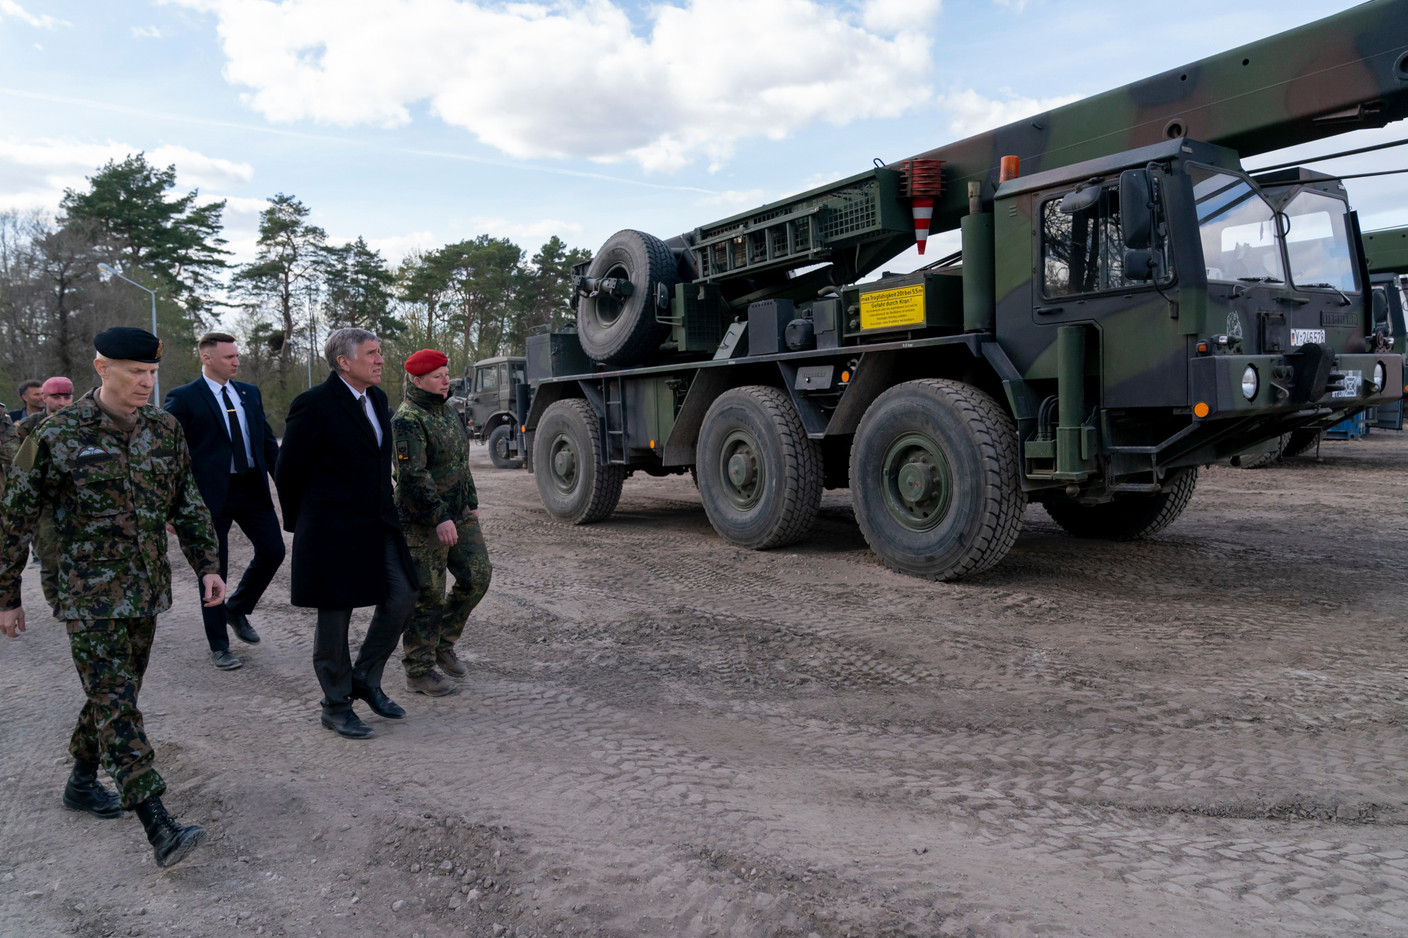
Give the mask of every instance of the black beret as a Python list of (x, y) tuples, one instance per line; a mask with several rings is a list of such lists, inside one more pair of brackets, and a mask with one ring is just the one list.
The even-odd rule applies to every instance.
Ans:
[(125, 360), (146, 363), (159, 363), (162, 352), (162, 341), (152, 334), (142, 329), (133, 327), (114, 327), (97, 334), (94, 341), (95, 350), (102, 356), (111, 360)]

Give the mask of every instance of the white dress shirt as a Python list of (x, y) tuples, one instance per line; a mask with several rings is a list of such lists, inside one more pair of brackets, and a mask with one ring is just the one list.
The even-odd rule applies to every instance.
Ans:
[(358, 391), (339, 373), (339, 378), (348, 388), (355, 398), (362, 401), (362, 406), (374, 431), (378, 448), (382, 443), (383, 433), (372, 403), (367, 395), (366, 391)]
[[(248, 467), (254, 467), (255, 463), (250, 444), (250, 436), (247, 418), (239, 392), (228, 383), (222, 384), (202, 372), (202, 377), (213, 395), (219, 412), (225, 416), (226, 409), (221, 394), (222, 389), (228, 389), (228, 395), (236, 415), (243, 439), (241, 442), (245, 449)], [(231, 474), (236, 470), (232, 455), (230, 467)], [(228, 436), (228, 417), (222, 422)]]

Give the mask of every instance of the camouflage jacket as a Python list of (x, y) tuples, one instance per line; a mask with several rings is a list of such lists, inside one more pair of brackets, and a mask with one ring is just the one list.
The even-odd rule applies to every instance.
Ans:
[(101, 410), (90, 391), (70, 406), (53, 415), (24, 440), (13, 463), (0, 511), (6, 523), (0, 538), (0, 610), (19, 607), (21, 574), (27, 561), (27, 545), (44, 506), (52, 507), (59, 547), (57, 617), (67, 620), (153, 616), (171, 607), (166, 522), (177, 529), (183, 552), (198, 576), (218, 573), (217, 545), (211, 519), (192, 477), (188, 450), (177, 419), (153, 406), (138, 409), (135, 429), (128, 435)]
[(11, 463), (18, 449), (18, 439), (15, 424), (7, 412), (0, 408), (0, 497), (5, 489), (5, 483)]
[(36, 413), (28, 415), (14, 425), (17, 438), (16, 451), (19, 444), (43, 422), (49, 415), (47, 411), (41, 411)]
[(478, 506), (476, 490), (468, 464), (468, 435), (460, 417), (443, 399), (408, 384), (404, 401), (393, 416), (394, 466), (397, 485), (395, 499), (400, 519), (407, 532), (430, 529), (447, 520), (459, 521)]

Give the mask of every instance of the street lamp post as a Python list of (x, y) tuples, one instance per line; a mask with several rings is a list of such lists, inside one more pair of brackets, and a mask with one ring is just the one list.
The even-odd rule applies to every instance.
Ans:
[[(106, 263), (98, 263), (98, 268), (105, 273), (118, 278), (149, 293), (151, 297), (152, 334), (156, 336), (157, 330), (156, 301), (156, 295), (154, 291), (124, 276)], [(159, 372), (154, 378), (154, 401), (161, 402)], [(161, 407), (160, 402), (155, 405)]]

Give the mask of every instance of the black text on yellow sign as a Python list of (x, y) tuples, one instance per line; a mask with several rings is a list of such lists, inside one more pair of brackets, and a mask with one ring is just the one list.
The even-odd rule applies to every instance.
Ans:
[(904, 326), (924, 326), (925, 320), (924, 285), (916, 285), (862, 294), (860, 298), (860, 318), (862, 330), (889, 328)]

